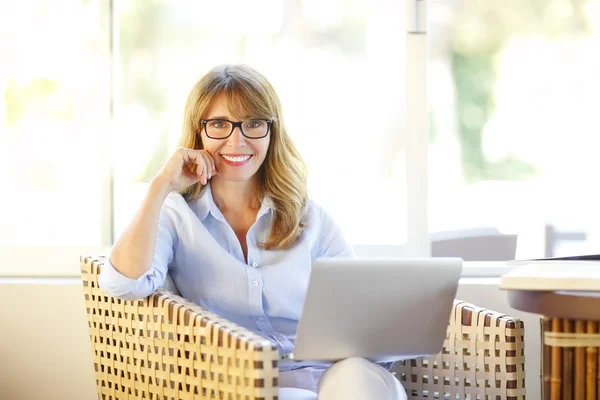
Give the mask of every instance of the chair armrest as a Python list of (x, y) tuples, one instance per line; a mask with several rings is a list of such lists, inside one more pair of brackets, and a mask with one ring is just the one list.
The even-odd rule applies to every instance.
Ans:
[(98, 397), (123, 398), (130, 396), (134, 398), (172, 398), (183, 399), (212, 398), (276, 399), (278, 391), (277, 384), (279, 355), (276, 347), (268, 340), (240, 326), (226, 320), (164, 289), (160, 289), (146, 299), (135, 301), (125, 301), (107, 295), (98, 287), (98, 277), (105, 257), (81, 257), (81, 270), (93, 358), (95, 366)]
[(498, 396), (503, 399), (525, 399), (524, 340), (524, 325), (521, 320), (460, 301), (455, 301), (442, 351), (434, 356), (398, 362), (394, 369), (410, 397), (449, 398), (455, 399), (494, 398)]

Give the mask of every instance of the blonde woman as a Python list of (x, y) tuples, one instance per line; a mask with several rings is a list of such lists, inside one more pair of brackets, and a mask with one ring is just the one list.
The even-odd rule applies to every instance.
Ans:
[[(327, 213), (308, 198), (305, 165), (284, 127), (279, 99), (271, 84), (259, 73), (245, 65), (227, 65), (214, 68), (201, 78), (193, 88), (187, 100), (180, 146), (153, 179), (139, 210), (112, 249), (99, 283), (106, 293), (125, 299), (143, 299), (164, 283), (168, 271), (182, 296), (271, 340), (283, 354), (293, 351), (296, 329), (306, 292), (312, 261), (318, 257), (354, 256), (338, 227)], [(281, 400), (306, 400), (318, 398), (323, 400), (342, 399), (394, 400), (407, 398), (398, 381), (385, 369), (364, 359), (353, 358), (338, 362), (327, 369), (318, 366), (291, 370), (281, 370), (279, 382)]]

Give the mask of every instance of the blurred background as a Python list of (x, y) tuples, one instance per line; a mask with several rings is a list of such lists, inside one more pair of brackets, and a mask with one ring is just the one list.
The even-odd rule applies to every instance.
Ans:
[[(419, 65), (407, 57), (406, 1), (402, 0), (25, 0), (0, 2), (0, 304), (0, 317), (6, 329), (0, 329), (0, 399), (94, 399), (95, 383), (78, 261), (80, 255), (105, 254), (134, 214), (150, 180), (177, 145), (187, 93), (200, 76), (217, 64), (240, 62), (252, 65), (271, 80), (282, 100), (285, 124), (309, 166), (310, 195), (332, 213), (351, 243), (368, 255), (410, 255), (408, 236), (415, 229), (429, 237), (432, 255), (457, 255), (475, 263), (466, 263), (457, 298), (525, 320), (528, 398), (540, 398), (540, 317), (512, 310), (497, 286), (505, 264), (484, 262), (522, 258), (600, 253), (599, 190), (597, 186), (600, 102), (600, 0), (428, 0), (428, 53), (429, 145), (407, 156), (415, 137), (406, 133), (407, 67)], [(416, 176), (427, 177), (428, 193), (406, 185)], [(428, 227), (407, 227), (410, 218), (427, 214)]]
[[(406, 239), (407, 193), (404, 133), (405, 83), (405, 2), (386, 0), (255, 0), (189, 1), (149, 0), (31, 0), (0, 3), (0, 248), (18, 246), (109, 246), (129, 222), (150, 180), (175, 147), (179, 136), (185, 99), (195, 80), (216, 64), (242, 62), (252, 65), (271, 79), (283, 102), (285, 123), (309, 166), (311, 195), (335, 216), (351, 243), (359, 246), (381, 245), (402, 247)], [(600, 159), (597, 155), (600, 77), (600, 0), (440, 0), (429, 2), (429, 97), (430, 101), (429, 198), (420, 206), (428, 208), (431, 240), (458, 232), (474, 235), (484, 232), (517, 235), (517, 256), (538, 257), (600, 252), (597, 210), (600, 198), (596, 181)]]

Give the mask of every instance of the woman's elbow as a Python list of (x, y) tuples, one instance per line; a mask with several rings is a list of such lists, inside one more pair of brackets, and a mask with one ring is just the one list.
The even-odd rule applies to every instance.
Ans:
[(152, 294), (156, 289), (151, 281), (146, 278), (148, 277), (143, 277), (137, 282), (133, 283), (123, 283), (111, 282), (102, 278), (102, 274), (99, 275), (98, 283), (100, 288), (105, 294), (123, 300), (141, 300)]

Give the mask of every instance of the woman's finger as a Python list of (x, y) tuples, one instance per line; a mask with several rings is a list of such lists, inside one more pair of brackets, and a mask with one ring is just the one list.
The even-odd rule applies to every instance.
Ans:
[(199, 176), (201, 176), (203, 172), (203, 167), (202, 169), (203, 164), (201, 162), (199, 163), (195, 163), (196, 173)]
[(216, 174), (212, 171), (216, 171), (215, 167), (214, 160), (211, 155), (207, 151), (203, 150), (189, 149), (186, 148), (184, 154), (184, 163), (189, 164), (194, 164), (196, 168), (196, 174), (198, 177), (200, 182), (205, 185), (212, 176)]
[(185, 148), (181, 147), (179, 150), (181, 153), (183, 160), (184, 164), (193, 164), (191, 163), (197, 164), (197, 161), (200, 155), (197, 151), (193, 149)]
[(208, 179), (211, 179), (213, 176), (214, 175), (213, 170), (213, 162), (212, 158), (210, 154), (206, 152), (205, 155), (205, 164), (208, 177)]
[(215, 168), (214, 167), (214, 159), (213, 159), (211, 154), (206, 151), (202, 151), (204, 161), (208, 179), (210, 179), (215, 175), (214, 172)]
[(204, 161), (203, 160), (201, 170), (202, 168), (202, 174), (201, 181), (204, 186), (208, 181), (208, 170)]
[(186, 147), (184, 154), (184, 163), (189, 164), (203, 165), (204, 161), (204, 151), (200, 150), (192, 149), (187, 149)]
[(203, 152), (202, 152), (200, 157), (204, 172), (207, 179), (210, 179), (210, 169), (208, 161), (205, 153)]
[(214, 164), (214, 160), (212, 156), (209, 152), (205, 150), (201, 150), (203, 156), (205, 161), (207, 162), (207, 167), (209, 170), (213, 169)]
[(217, 174), (216, 165), (216, 163), (213, 156), (209, 153), (208, 154), (210, 161), (211, 175), (213, 175), (213, 176)]

